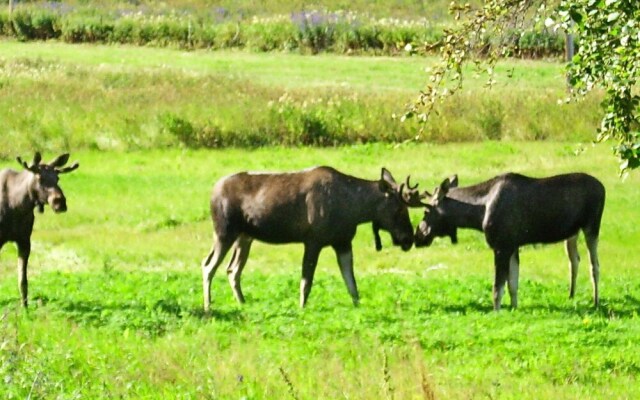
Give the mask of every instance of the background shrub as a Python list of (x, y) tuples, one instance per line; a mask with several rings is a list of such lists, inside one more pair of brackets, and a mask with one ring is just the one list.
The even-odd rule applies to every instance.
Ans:
[[(11, 16), (6, 9), (0, 9), (0, 35), (15, 37), (21, 40), (44, 40), (58, 38), (70, 43), (110, 43), (172, 47), (187, 49), (199, 48), (226, 49), (238, 48), (264, 52), (271, 51), (298, 51), (304, 54), (316, 54), (322, 52), (392, 55), (411, 53), (425, 48), (425, 44), (432, 44), (441, 38), (444, 25), (436, 19), (412, 17), (408, 19), (376, 18), (366, 14), (340, 11), (300, 11), (285, 15), (256, 16), (232, 15), (226, 9), (167, 9), (160, 7), (129, 6), (122, 8), (71, 6), (60, 3), (21, 3)], [(557, 56), (563, 54), (563, 37), (549, 31), (536, 32), (513, 32), (517, 50), (513, 56), (526, 57), (538, 57)], [(487, 38), (487, 46), (491, 46), (491, 39)]]

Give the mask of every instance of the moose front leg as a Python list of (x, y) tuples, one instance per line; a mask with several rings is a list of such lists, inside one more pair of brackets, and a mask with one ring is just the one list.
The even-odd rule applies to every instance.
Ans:
[(26, 241), (17, 243), (18, 249), (18, 278), (19, 288), (21, 296), (21, 300), (23, 307), (27, 308), (28, 304), (28, 287), (27, 268), (31, 247), (30, 240)]
[(318, 259), (321, 248), (314, 245), (305, 244), (302, 269), (302, 276), (300, 286), (300, 308), (304, 307), (312, 288), (313, 280)]
[(333, 246), (337, 256), (337, 260), (340, 268), (343, 279), (352, 298), (353, 303), (356, 307), (359, 303), (359, 296), (354, 274), (353, 269), (353, 256), (351, 243), (339, 246), (337, 245)]
[(594, 306), (597, 307), (599, 306), (599, 291), (598, 287), (599, 277), (599, 271), (600, 267), (598, 257), (598, 253), (597, 249), (598, 245), (598, 236), (594, 234), (585, 232), (585, 237), (589, 254), (591, 266), (591, 275), (593, 294), (593, 298)]
[(518, 297), (519, 275), (519, 251), (517, 248), (513, 253), (510, 258), (509, 265), (509, 273), (507, 283), (511, 301), (511, 306), (514, 310), (518, 305)]

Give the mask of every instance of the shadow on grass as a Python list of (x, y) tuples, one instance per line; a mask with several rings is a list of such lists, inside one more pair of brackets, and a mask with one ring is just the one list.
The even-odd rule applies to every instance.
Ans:
[(4, 308), (5, 307), (14, 305), (18, 306), (20, 304), (20, 300), (17, 298), (6, 298), (8, 299), (4, 299), (0, 300), (0, 307)]
[[(595, 315), (611, 319), (615, 318), (622, 319), (636, 318), (640, 311), (640, 298), (627, 294), (620, 297), (614, 297), (601, 299), (599, 307), (594, 307), (591, 301), (577, 301), (565, 299), (553, 303), (545, 302), (541, 299), (529, 302), (514, 309), (510, 306), (509, 301), (503, 302), (500, 312), (516, 312), (526, 314), (563, 314), (567, 316), (576, 316)], [(455, 303), (449, 304), (442, 302), (426, 304), (418, 308), (420, 312), (428, 314), (450, 314), (457, 315), (480, 314), (490, 314), (495, 312), (491, 303), (478, 302), (477, 298), (469, 298), (469, 302), (459, 298)]]
[(157, 300), (153, 303), (143, 303), (135, 301), (124, 302), (110, 301), (106, 302), (93, 300), (82, 300), (78, 301), (53, 299), (45, 296), (40, 296), (32, 299), (37, 308), (44, 307), (50, 309), (52, 313), (56, 313), (77, 323), (97, 327), (110, 327), (121, 330), (132, 329), (143, 331), (152, 336), (161, 336), (172, 330), (177, 329), (188, 319), (198, 320), (204, 322), (209, 320), (216, 321), (224, 321), (234, 323), (244, 321), (244, 317), (241, 311), (237, 309), (229, 310), (213, 310), (206, 314), (201, 307), (180, 305), (177, 301), (166, 299)]

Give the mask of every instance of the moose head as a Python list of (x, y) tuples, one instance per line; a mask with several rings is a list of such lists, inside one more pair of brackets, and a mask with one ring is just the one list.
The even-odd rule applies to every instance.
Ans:
[[(410, 176), (407, 176), (406, 182), (399, 185), (397, 185), (386, 169), (383, 169), (382, 174), (381, 183), (383, 182), (389, 186), (386, 190), (394, 192), (398, 194), (402, 204), (408, 207), (422, 207), (427, 205), (421, 201), (423, 200), (424, 194), (421, 195), (417, 189), (418, 183), (413, 186), (410, 183)], [(379, 233), (381, 227), (379, 223), (374, 220), (372, 225), (376, 250), (379, 251), (382, 249), (382, 245)], [(384, 176), (386, 172), (389, 176)]]
[(45, 204), (49, 204), (55, 213), (65, 212), (67, 210), (66, 199), (62, 190), (58, 185), (59, 175), (73, 171), (79, 167), (79, 162), (74, 162), (71, 166), (64, 167), (70, 157), (68, 153), (62, 154), (49, 163), (41, 163), (42, 159), (40, 152), (36, 152), (30, 165), (17, 156), (17, 161), (25, 169), (31, 172), (34, 176), (29, 189), (29, 194), (36, 205), (40, 213), (43, 213)]
[(419, 224), (416, 230), (415, 237), (415, 247), (430, 246), (435, 237), (449, 236), (453, 244), (457, 243), (457, 226), (449, 222), (445, 211), (440, 206), (450, 189), (458, 186), (458, 179), (457, 175), (453, 175), (442, 182), (434, 191), (433, 195), (425, 191), (421, 198), (429, 198), (429, 203), (423, 203), (425, 210), (423, 219)]

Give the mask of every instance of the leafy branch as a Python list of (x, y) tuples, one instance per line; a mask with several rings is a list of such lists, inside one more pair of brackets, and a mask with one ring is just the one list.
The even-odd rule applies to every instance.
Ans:
[(595, 141), (615, 141), (614, 154), (619, 157), (621, 172), (640, 167), (640, 135), (639, 131), (640, 97), (637, 93), (638, 70), (640, 66), (640, 3), (633, 0), (487, 0), (481, 8), (475, 10), (468, 4), (451, 3), (450, 10), (459, 22), (456, 27), (446, 30), (443, 39), (425, 49), (430, 51), (437, 50), (441, 61), (430, 70), (427, 84), (418, 97), (408, 108), (402, 119), (415, 117), (421, 122), (426, 123), (438, 104), (463, 88), (463, 66), (473, 63), (478, 71), (488, 75), (486, 86), (495, 84), (494, 67), (500, 59), (518, 55), (517, 36), (528, 30), (537, 29), (552, 29), (576, 36), (576, 53), (567, 65), (567, 74), (571, 89), (571, 98), (575, 100), (585, 96), (596, 87), (604, 91), (604, 99), (602, 103), (603, 115), (600, 126), (595, 135)]

